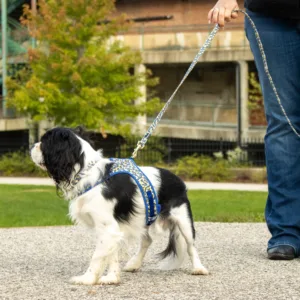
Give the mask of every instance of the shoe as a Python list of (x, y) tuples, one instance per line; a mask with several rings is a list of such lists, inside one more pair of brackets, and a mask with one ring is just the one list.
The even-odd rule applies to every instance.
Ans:
[(268, 254), (268, 258), (271, 260), (292, 260), (297, 257), (296, 256), (295, 250), (292, 246), (286, 245), (281, 245), (274, 247), (267, 250)]

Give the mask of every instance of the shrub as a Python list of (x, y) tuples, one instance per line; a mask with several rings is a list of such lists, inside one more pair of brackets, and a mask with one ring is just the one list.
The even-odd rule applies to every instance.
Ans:
[[(163, 162), (163, 158), (167, 155), (167, 147), (164, 142), (162, 138), (156, 136), (152, 136), (147, 142), (144, 149), (139, 150), (136, 159), (135, 157), (135, 162), (139, 165), (151, 165), (149, 166), (161, 164)], [(132, 139), (132, 138), (127, 140), (126, 143), (121, 146), (121, 150), (120, 155), (121, 158), (126, 158), (131, 157), (132, 153), (136, 147), (138, 142), (141, 138), (136, 137)]]
[(214, 181), (216, 182), (230, 180), (231, 178), (231, 174), (228, 162), (223, 159), (214, 159), (210, 157), (193, 155), (194, 156), (186, 156), (181, 158), (177, 160), (174, 170), (175, 174), (181, 177), (189, 179), (201, 180), (206, 181)]
[(33, 177), (35, 176), (42, 177), (40, 176), (47, 177), (47, 173), (46, 172), (42, 170), (33, 163), (29, 155), (27, 155), (21, 152), (16, 152), (12, 153), (6, 154), (0, 157), (0, 175), (3, 176), (29, 176)]

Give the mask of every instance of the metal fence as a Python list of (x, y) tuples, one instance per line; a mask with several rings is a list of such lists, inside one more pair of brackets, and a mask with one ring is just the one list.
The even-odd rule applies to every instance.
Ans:
[[(138, 160), (143, 163), (153, 163), (161, 161), (168, 164), (173, 164), (179, 157), (194, 155), (204, 155), (214, 157), (214, 153), (221, 153), (226, 160), (230, 154), (230, 152), (238, 147), (242, 150), (235, 152), (237, 159), (242, 163), (253, 166), (264, 166), (265, 164), (264, 141), (260, 139), (244, 140), (239, 147), (237, 141), (223, 140), (199, 140), (170, 138), (163, 138), (151, 137), (148, 142), (145, 148), (140, 150), (137, 157)], [(114, 157), (130, 157), (139, 139), (140, 138), (133, 137), (124, 139), (120, 137), (113, 140), (103, 140), (99, 143), (96, 143), (97, 148), (102, 148), (105, 156)]]
[[(170, 138), (160, 138), (153, 136), (148, 141), (145, 148), (139, 151), (136, 160), (142, 164), (153, 165), (160, 162), (168, 164), (174, 163), (178, 159), (184, 156), (199, 155), (214, 157), (216, 153), (221, 154), (227, 160), (231, 152), (239, 146), (237, 141), (223, 140), (201, 140)], [(91, 133), (90, 138), (95, 149), (102, 149), (104, 157), (110, 157), (125, 158), (130, 157), (140, 138), (136, 137), (125, 138), (118, 136), (109, 135), (105, 139), (98, 133)], [(235, 158), (239, 162), (249, 166), (265, 166), (264, 141), (260, 139), (254, 140), (243, 140), (240, 150), (234, 152)], [(29, 132), (25, 130), (21, 131), (1, 132), (0, 139), (0, 155), (6, 153), (20, 151), (27, 152), (29, 149)]]

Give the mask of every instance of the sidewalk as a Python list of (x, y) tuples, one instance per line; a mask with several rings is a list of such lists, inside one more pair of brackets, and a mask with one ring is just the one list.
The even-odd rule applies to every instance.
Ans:
[[(267, 192), (268, 190), (266, 184), (260, 184), (238, 183), (224, 183), (202, 182), (185, 182), (189, 190), (227, 190), (250, 191), (256, 191)], [(14, 177), (0, 177), (0, 184), (11, 184), (34, 185), (38, 185), (55, 186), (52, 180), (48, 178), (36, 178)]]

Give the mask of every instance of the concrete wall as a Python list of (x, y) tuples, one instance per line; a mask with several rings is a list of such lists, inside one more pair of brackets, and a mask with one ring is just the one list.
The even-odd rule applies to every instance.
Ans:
[[(185, 28), (183, 27), (176, 28), (176, 31), (172, 32), (158, 32), (154, 33), (144, 32), (141, 30), (135, 33), (128, 33), (111, 39), (115, 39), (117, 38), (133, 49), (145, 51), (155, 51), (178, 50), (198, 49), (204, 44), (209, 32), (214, 27), (208, 26), (206, 31), (197, 30), (192, 32), (184, 32)], [(212, 42), (210, 50), (249, 50), (249, 44), (247, 39), (243, 30), (234, 30), (220, 30)]]
[[(235, 65), (231, 63), (215, 63), (213, 64), (199, 64), (192, 72), (182, 86), (173, 100), (171, 105), (166, 112), (161, 122), (172, 124), (193, 125), (201, 124), (213, 126), (236, 126), (237, 122), (235, 74)], [(169, 64), (167, 65), (157, 65), (147, 66), (152, 70), (153, 75), (160, 78), (160, 83), (155, 89), (162, 101), (167, 101), (183, 77), (189, 65), (181, 64)]]

